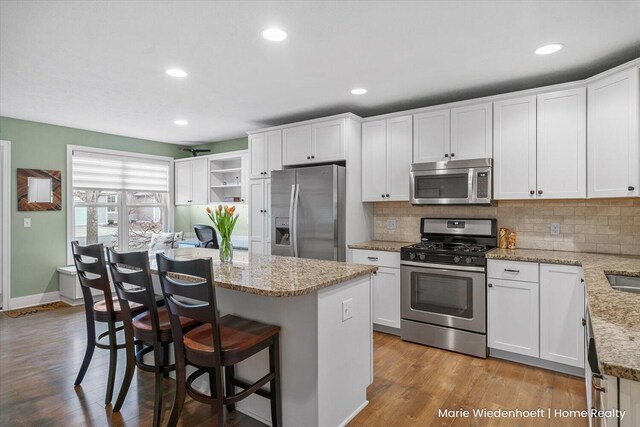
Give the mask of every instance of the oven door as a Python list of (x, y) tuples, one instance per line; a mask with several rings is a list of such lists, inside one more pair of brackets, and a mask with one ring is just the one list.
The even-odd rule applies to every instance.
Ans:
[(474, 190), (473, 169), (438, 169), (440, 170), (420, 171), (411, 171), (410, 191), (412, 204), (466, 204), (473, 203), (474, 196)]
[(401, 318), (468, 331), (486, 333), (486, 276), (483, 267), (466, 267), (462, 266), (455, 270), (448, 267), (403, 261), (401, 268)]

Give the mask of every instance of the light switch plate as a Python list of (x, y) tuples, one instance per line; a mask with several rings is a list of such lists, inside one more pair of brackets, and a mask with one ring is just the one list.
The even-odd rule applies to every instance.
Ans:
[(353, 316), (353, 300), (354, 299), (350, 298), (342, 302), (342, 321), (344, 322), (352, 318)]
[(390, 230), (395, 230), (396, 228), (396, 221), (395, 219), (391, 219), (387, 221), (387, 228)]
[(558, 223), (552, 223), (551, 226), (551, 235), (556, 235), (554, 236), (560, 235), (560, 224)]
[(24, 218), (23, 221), (23, 227), (26, 228), (30, 228), (31, 226), (31, 218)]

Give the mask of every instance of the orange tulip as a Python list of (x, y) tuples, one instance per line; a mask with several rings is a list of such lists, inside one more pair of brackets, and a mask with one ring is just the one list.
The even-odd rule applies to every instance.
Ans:
[(206, 208), (207, 213), (211, 214), (212, 212), (211, 208), (209, 207)]

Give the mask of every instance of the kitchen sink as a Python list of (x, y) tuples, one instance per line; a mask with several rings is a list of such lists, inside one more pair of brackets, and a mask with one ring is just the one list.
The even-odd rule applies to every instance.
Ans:
[(636, 277), (611, 274), (606, 276), (611, 285), (613, 289), (625, 292), (640, 294), (640, 277)]

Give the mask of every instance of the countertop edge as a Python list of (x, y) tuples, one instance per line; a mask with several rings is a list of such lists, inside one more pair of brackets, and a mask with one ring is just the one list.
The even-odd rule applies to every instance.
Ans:
[(363, 242), (349, 244), (348, 247), (350, 249), (363, 250), (369, 250), (389, 252), (398, 253), (402, 247), (410, 245), (417, 242), (395, 241), (372, 240)]

